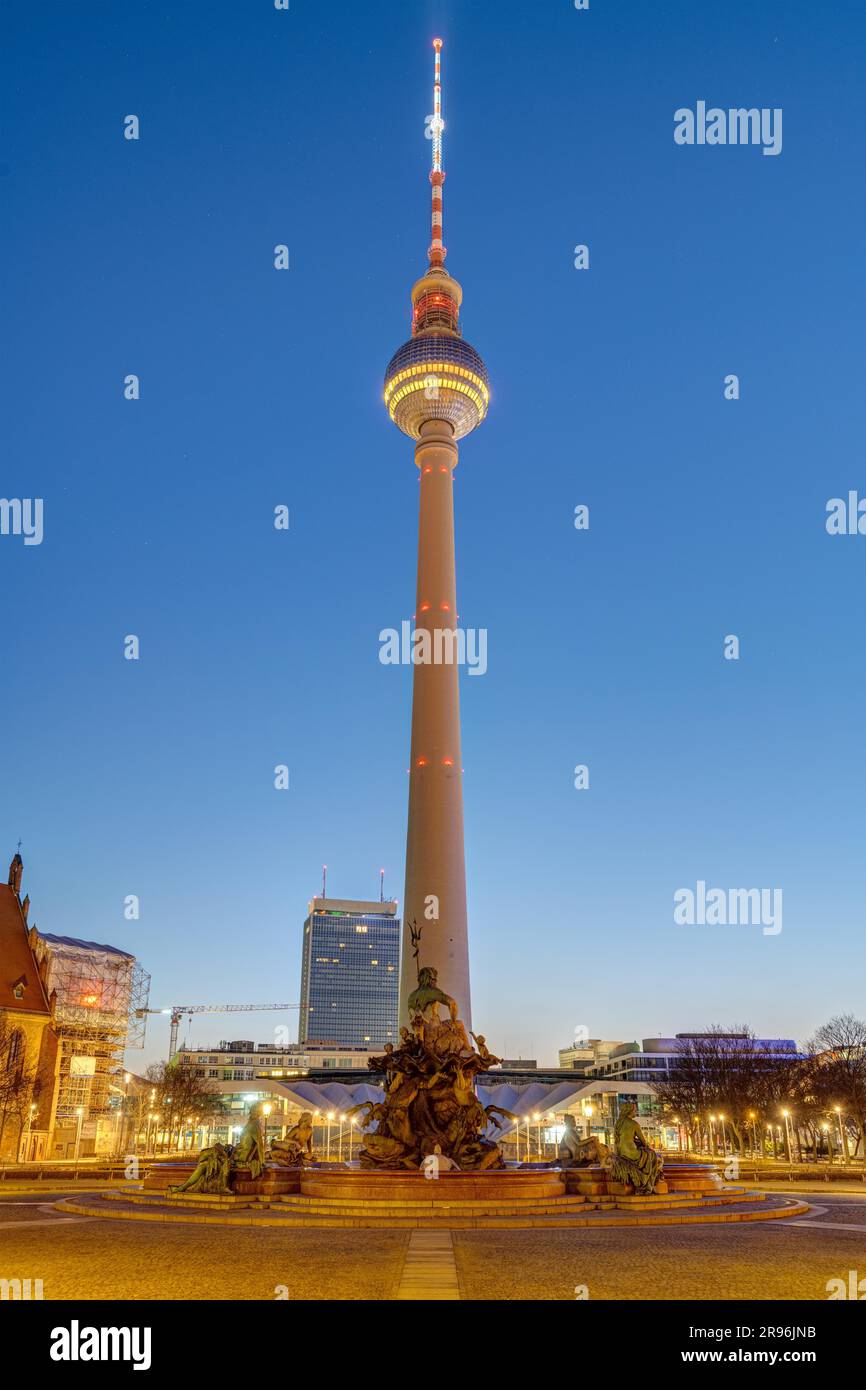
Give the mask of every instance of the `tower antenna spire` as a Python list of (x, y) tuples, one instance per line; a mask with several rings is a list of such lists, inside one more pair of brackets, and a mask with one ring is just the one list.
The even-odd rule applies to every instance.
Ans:
[(429, 124), (432, 146), (432, 168), (429, 176), (432, 187), (432, 238), (428, 253), (430, 268), (443, 267), (447, 252), (443, 242), (443, 187), (445, 176), (442, 166), (442, 132), (444, 128), (441, 112), (441, 52), (444, 42), (436, 37), (433, 41), (434, 53), (434, 109)]

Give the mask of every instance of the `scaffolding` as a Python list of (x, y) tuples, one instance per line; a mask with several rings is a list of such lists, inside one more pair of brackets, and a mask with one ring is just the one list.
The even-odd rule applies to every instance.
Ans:
[(56, 994), (54, 1024), (60, 1044), (60, 1065), (57, 1120), (96, 1119), (109, 1113), (112, 1092), (121, 1091), (125, 1049), (143, 1047), (150, 978), (133, 955), (116, 948), (91, 942), (39, 933), (34, 948), (37, 959), (45, 970), (45, 983), (48, 994)]

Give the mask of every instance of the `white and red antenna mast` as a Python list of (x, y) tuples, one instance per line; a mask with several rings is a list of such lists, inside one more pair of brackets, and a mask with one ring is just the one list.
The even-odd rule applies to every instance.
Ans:
[(442, 192), (445, 176), (442, 166), (442, 132), (444, 128), (441, 112), (441, 52), (444, 42), (436, 37), (433, 41), (434, 53), (434, 109), (430, 124), (432, 144), (432, 168), (429, 176), (432, 187), (432, 239), (428, 254), (430, 268), (444, 266), (446, 250), (442, 240), (443, 222), (442, 210), (443, 204)]

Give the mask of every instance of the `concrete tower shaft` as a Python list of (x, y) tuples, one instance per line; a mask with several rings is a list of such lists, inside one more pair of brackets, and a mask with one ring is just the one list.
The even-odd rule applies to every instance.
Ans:
[[(403, 433), (415, 440), (420, 487), (418, 567), (413, 655), (413, 704), (399, 1015), (401, 1023), (408, 1022), (408, 997), (417, 985), (419, 966), (436, 969), (438, 986), (456, 1001), (459, 1017), (471, 1027), (459, 696), (459, 644), (455, 570), (453, 472), (458, 460), (458, 442), (485, 419), (489, 402), (489, 382), (483, 359), (462, 336), (459, 324), (462, 286), (444, 269), (445, 249), (442, 237), (442, 193), (441, 40), (434, 40), (434, 113), (431, 124), (432, 152), (432, 237), (426, 271), (412, 288), (412, 337), (393, 355), (385, 374), (384, 399), (392, 420)], [(416, 958), (412, 934), (421, 931)]]
[(436, 968), (440, 986), (457, 1001), (460, 1018), (471, 1027), (458, 673), (455, 638), (457, 622), (453, 495), (453, 470), (459, 458), (451, 427), (445, 420), (430, 420), (423, 425), (414, 456), (419, 469), (419, 538), (415, 630), (428, 636), (430, 660), (414, 666), (410, 777), (400, 997), (401, 1022), (407, 1018), (406, 1000), (418, 982), (409, 933), (410, 924), (422, 928), (419, 964)]

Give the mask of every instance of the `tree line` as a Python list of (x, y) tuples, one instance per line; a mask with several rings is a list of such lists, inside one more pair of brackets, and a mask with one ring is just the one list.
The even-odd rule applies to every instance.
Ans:
[(849, 1014), (832, 1017), (796, 1052), (786, 1053), (761, 1042), (749, 1027), (724, 1028), (714, 1024), (707, 1032), (679, 1040), (677, 1055), (665, 1079), (654, 1083), (654, 1090), (665, 1117), (679, 1124), (689, 1137), (690, 1147), (696, 1151), (728, 1145), (739, 1155), (748, 1151), (777, 1152), (779, 1131), (784, 1135), (783, 1149), (792, 1157), (829, 1155), (840, 1146), (853, 1159), (866, 1157), (866, 1022)]

